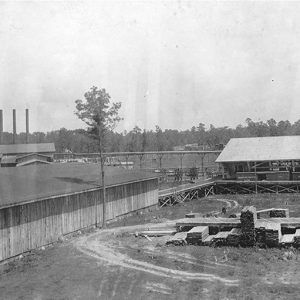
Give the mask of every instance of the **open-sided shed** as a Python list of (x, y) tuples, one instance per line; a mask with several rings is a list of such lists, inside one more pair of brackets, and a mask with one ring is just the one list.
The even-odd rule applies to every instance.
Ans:
[(222, 164), (224, 172), (224, 178), (229, 179), (254, 180), (268, 180), (273, 181), (296, 180), (300, 180), (300, 136), (273, 136), (271, 137), (235, 138), (231, 139), (217, 159), (216, 162)]

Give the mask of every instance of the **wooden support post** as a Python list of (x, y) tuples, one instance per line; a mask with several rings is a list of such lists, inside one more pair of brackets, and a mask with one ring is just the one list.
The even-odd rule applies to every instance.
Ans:
[(126, 164), (126, 169), (128, 169), (128, 163), (129, 155), (127, 155), (125, 156)]
[(184, 154), (180, 154), (180, 167), (181, 171), (183, 167), (183, 162), (182, 164), (183, 160)]
[(257, 194), (258, 193), (257, 182), (257, 178), (256, 165), (258, 163), (254, 162), (255, 164), (255, 193)]
[(157, 157), (159, 161), (158, 169), (161, 170), (162, 168), (162, 162), (163, 154), (159, 153), (157, 153)]
[(140, 162), (140, 169), (142, 169), (142, 161), (144, 154), (140, 154), (138, 155)]
[(205, 174), (204, 169), (204, 160), (205, 154), (201, 155), (201, 170), (203, 178), (204, 178), (204, 174), (205, 176), (204, 172)]

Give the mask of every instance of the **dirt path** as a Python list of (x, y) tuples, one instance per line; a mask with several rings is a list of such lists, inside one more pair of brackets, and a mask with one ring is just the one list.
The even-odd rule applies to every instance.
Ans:
[[(168, 222), (156, 224), (147, 224), (134, 226), (120, 227), (112, 229), (103, 230), (95, 233), (89, 236), (82, 237), (75, 241), (74, 242), (75, 247), (82, 252), (98, 260), (117, 265), (121, 267), (133, 269), (150, 273), (154, 275), (187, 281), (192, 280), (218, 281), (228, 286), (237, 286), (240, 280), (236, 279), (230, 279), (221, 277), (217, 275), (208, 273), (190, 272), (172, 269), (155, 265), (142, 261), (130, 258), (129, 256), (120, 253), (114, 246), (112, 242), (113, 236), (119, 234), (126, 232), (134, 232), (138, 230), (153, 229), (164, 226), (175, 226), (176, 221), (168, 221)], [(225, 202), (228, 209), (236, 208), (238, 204), (235, 200), (219, 199), (213, 199), (213, 201), (218, 201)], [(221, 264), (217, 262), (203, 262), (205, 263), (214, 264), (220, 266)], [(174, 257), (178, 260), (181, 258)], [(180, 259), (184, 262), (186, 260)], [(172, 257), (168, 257), (169, 260)]]

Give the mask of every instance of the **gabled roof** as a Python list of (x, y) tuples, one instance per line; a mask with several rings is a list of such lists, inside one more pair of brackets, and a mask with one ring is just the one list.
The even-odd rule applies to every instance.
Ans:
[(16, 154), (21, 153), (19, 154), (30, 153), (42, 153), (55, 152), (55, 147), (54, 143), (40, 143), (36, 144), (16, 144), (4, 145), (0, 145), (0, 153), (5, 154)]
[(300, 160), (300, 136), (276, 136), (274, 137), (264, 137), (242, 138), (235, 138), (231, 139), (217, 159), (216, 162), (236, 162), (259, 161), (268, 161), (275, 160), (273, 161), (292, 160)]

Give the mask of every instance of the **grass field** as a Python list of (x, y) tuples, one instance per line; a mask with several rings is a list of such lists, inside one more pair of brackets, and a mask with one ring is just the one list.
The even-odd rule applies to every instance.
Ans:
[(238, 211), (245, 205), (254, 205), (258, 208), (280, 207), (289, 208), (291, 216), (300, 216), (299, 194), (260, 195), (219, 195), (192, 201), (172, 207), (166, 207), (147, 213), (140, 213), (128, 218), (110, 224), (108, 230), (97, 230), (74, 237), (66, 241), (28, 255), (21, 259), (0, 266), (0, 299), (164, 299), (299, 299), (300, 287), (300, 260), (299, 249), (273, 249), (193, 246), (165, 246), (166, 237), (148, 239), (141, 237), (136, 237), (129, 233), (152, 226), (159, 226), (166, 221), (181, 218), (190, 211), (203, 213), (220, 212), (223, 206), (228, 206), (228, 214)]

